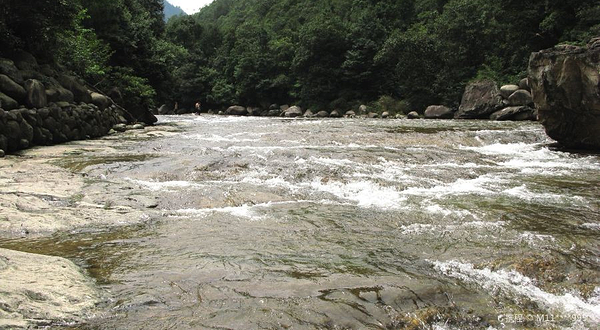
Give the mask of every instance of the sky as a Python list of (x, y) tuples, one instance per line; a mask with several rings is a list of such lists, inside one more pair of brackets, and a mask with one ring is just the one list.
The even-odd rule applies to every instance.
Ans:
[(214, 0), (167, 0), (173, 5), (181, 7), (187, 14), (191, 14), (195, 13), (199, 11), (199, 9), (212, 2)]

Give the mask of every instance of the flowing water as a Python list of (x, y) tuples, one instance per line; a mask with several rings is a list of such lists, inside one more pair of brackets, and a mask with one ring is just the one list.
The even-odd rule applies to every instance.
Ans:
[(338, 119), (332, 120), (199, 116), (160, 117), (160, 124), (179, 127), (177, 135), (152, 139), (122, 148), (124, 153), (153, 156), (87, 166), (87, 175), (103, 180), (125, 182), (137, 193), (158, 196), (158, 216), (143, 224), (119, 229), (57, 234), (53, 238), (11, 244), (31, 244), (30, 249), (69, 257), (85, 269), (111, 297), (84, 329), (409, 329), (595, 328), (600, 321), (600, 156), (556, 151), (538, 123), (508, 122)]

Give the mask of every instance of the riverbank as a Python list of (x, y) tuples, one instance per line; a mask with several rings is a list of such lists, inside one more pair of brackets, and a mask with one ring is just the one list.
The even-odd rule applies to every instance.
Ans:
[[(103, 173), (92, 173), (96, 164), (102, 165), (148, 159), (155, 154), (140, 154), (130, 149), (131, 146), (148, 139), (176, 134), (178, 127), (162, 125), (110, 135), (100, 139), (76, 141), (53, 146), (35, 147), (0, 159), (0, 239), (7, 240), (22, 238), (31, 239), (50, 236), (57, 232), (74, 233), (89, 230), (111, 230), (116, 227), (127, 226), (151, 221), (159, 215), (155, 209), (159, 202), (154, 194), (135, 191), (126, 183), (107, 180)], [(95, 314), (95, 307), (106, 298), (86, 272), (72, 262), (64, 258), (0, 249), (0, 329), (8, 329), (78, 323)]]

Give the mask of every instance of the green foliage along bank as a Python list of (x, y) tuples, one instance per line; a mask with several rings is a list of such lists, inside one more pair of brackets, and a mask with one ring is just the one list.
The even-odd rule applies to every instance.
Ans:
[(173, 98), (188, 108), (199, 98), (206, 107), (224, 107), (233, 103), (266, 107), (271, 103), (295, 103), (307, 107), (335, 109), (355, 106), (360, 103), (383, 104), (391, 100), (402, 101), (402, 108), (422, 110), (429, 104), (443, 104), (456, 107), (466, 83), (474, 79), (493, 78), (500, 83), (516, 81), (525, 75), (529, 53), (563, 42), (581, 43), (600, 33), (600, 2), (588, 0), (533, 1), (511, 0), (381, 0), (217, 0), (194, 15), (174, 18), (167, 23), (166, 36), (168, 41), (178, 46), (173, 72), (175, 81)]
[(193, 16), (175, 16), (165, 23), (163, 0), (38, 0), (35, 4), (20, 0), (1, 0), (0, 5), (0, 57), (10, 57), (11, 52), (21, 49), (33, 54), (40, 62), (60, 64), (103, 91), (117, 87), (123, 95), (123, 106), (132, 109), (178, 103), (180, 108), (190, 109), (200, 100), (204, 109), (223, 109), (232, 104), (266, 108), (272, 103), (295, 104), (315, 110), (349, 109), (361, 104), (371, 104), (372, 108), (398, 111), (423, 110), (429, 104), (443, 104), (456, 108), (465, 85), (475, 79), (492, 78), (500, 84), (516, 81), (525, 75), (527, 60), (531, 52), (551, 47), (561, 42), (584, 43), (593, 36), (600, 35), (600, 0), (502, 0), (216, 0)]
[(42, 64), (61, 65), (63, 69), (70, 70), (97, 88), (106, 92), (117, 87), (123, 96), (121, 105), (128, 109), (153, 107), (173, 92), (173, 78), (171, 71), (174, 66), (173, 59), (178, 47), (165, 40), (165, 25), (163, 17), (163, 0), (41, 0), (34, 3), (20, 0), (1, 0), (0, 5), (0, 57), (11, 57), (15, 51), (24, 50), (34, 55)]

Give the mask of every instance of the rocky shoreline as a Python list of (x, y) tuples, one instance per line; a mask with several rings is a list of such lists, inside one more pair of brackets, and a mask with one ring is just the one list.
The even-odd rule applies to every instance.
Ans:
[[(127, 182), (115, 182), (105, 179), (102, 174), (94, 170), (94, 164), (141, 160), (153, 157), (153, 154), (134, 154), (129, 151), (130, 147), (150, 138), (175, 134), (179, 128), (167, 125), (155, 125), (142, 130), (129, 130), (124, 133), (106, 136), (100, 139), (75, 141), (58, 145), (33, 148), (0, 159), (0, 237), (11, 249), (20, 246), (8, 243), (16, 239), (37, 239), (51, 236), (55, 233), (76, 233), (83, 230), (109, 231), (113, 228), (150, 222), (156, 217), (157, 197), (152, 194), (132, 194), (132, 189)], [(45, 256), (43, 248), (29, 253), (0, 248), (0, 329), (31, 328), (72, 324), (81, 322), (97, 313), (96, 305), (105, 301), (106, 297), (84, 270), (67, 259), (53, 256)]]
[(125, 125), (138, 123), (151, 124), (157, 120), (148, 110), (137, 113), (131, 113), (121, 107), (114, 100), (121, 98), (119, 90), (113, 89), (110, 96), (101, 93), (77, 77), (70, 75), (59, 67), (47, 64), (40, 65), (32, 55), (21, 51), (14, 54), (13, 59), (0, 58), (0, 156), (36, 145), (41, 146), (51, 145), (76, 140), (95, 138), (107, 135), (111, 129), (122, 130)]

